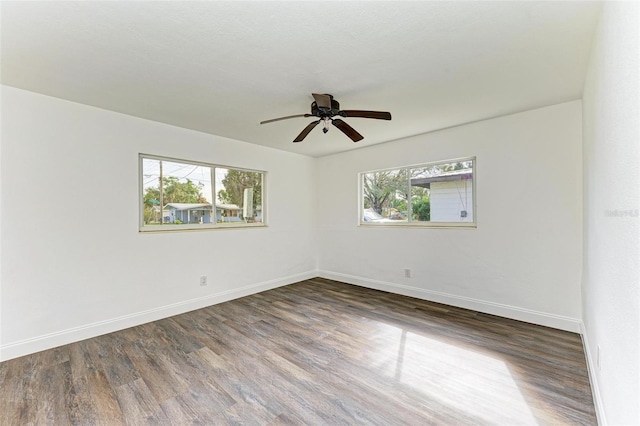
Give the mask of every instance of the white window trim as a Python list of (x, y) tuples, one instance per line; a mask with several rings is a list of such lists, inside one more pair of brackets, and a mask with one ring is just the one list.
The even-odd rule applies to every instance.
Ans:
[[(189, 231), (220, 230), (255, 228), (267, 228), (266, 188), (267, 171), (251, 169), (234, 166), (230, 166), (176, 158), (172, 157), (167, 157), (150, 154), (139, 153), (138, 158), (138, 202), (139, 224), (139, 232), (144, 233), (155, 233)], [(214, 207), (216, 202), (215, 196), (216, 192), (215, 183), (215, 168), (221, 168), (252, 172), (262, 173), (262, 221), (258, 223), (250, 223), (244, 222), (219, 224), (216, 222), (205, 224), (182, 224), (178, 225), (172, 224), (145, 226), (144, 221), (144, 191), (143, 160), (146, 159), (164, 161), (202, 166), (211, 168), (211, 187)]]
[[(391, 228), (418, 228), (447, 229), (477, 229), (477, 195), (476, 191), (477, 175), (477, 161), (476, 156), (465, 157), (446, 159), (424, 163), (364, 171), (358, 173), (358, 211), (357, 226), (364, 228), (376, 228), (380, 227)], [(472, 182), (473, 204), (473, 222), (427, 222), (409, 221), (405, 222), (401, 221), (395, 222), (364, 222), (364, 185), (363, 178), (364, 174), (395, 170), (422, 167), (459, 162), (473, 161), (473, 177)]]

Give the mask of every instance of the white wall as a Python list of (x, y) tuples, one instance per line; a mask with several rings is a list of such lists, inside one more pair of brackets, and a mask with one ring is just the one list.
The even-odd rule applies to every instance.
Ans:
[[(578, 332), (581, 315), (580, 285), (582, 264), (582, 236), (581, 101), (571, 102), (422, 135), (317, 159), (319, 267), (321, 274), (326, 277), (479, 310)], [(358, 172), (476, 155), (477, 226), (475, 230), (358, 227)], [(412, 269), (413, 278), (404, 278), (403, 268)]]
[[(640, 243), (639, 211), (640, 187), (640, 107), (639, 64), (640, 10), (638, 2), (605, 2), (599, 26), (594, 41), (584, 93), (584, 198), (585, 238), (583, 288), (584, 333), (592, 381), (596, 391), (596, 406), (602, 424), (621, 425), (640, 425)], [(600, 369), (597, 365), (598, 346), (600, 347)]]
[[(5, 359), (192, 309), (316, 275), (313, 221), (314, 209), (314, 162), (311, 158), (157, 123), (4, 86), (2, 90), (2, 140), (1, 187), (2, 200), (1, 247), (2, 253), (0, 358)], [(262, 170), (267, 170), (268, 228), (256, 229), (144, 234), (138, 232), (138, 156), (140, 152)], [(208, 287), (199, 287), (200, 275), (209, 275)], [(186, 253), (182, 256), (170, 256), (171, 252)], [(166, 250), (173, 245), (181, 250)]]

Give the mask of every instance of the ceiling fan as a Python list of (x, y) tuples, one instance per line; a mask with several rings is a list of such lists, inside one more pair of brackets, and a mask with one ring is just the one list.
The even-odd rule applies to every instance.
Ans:
[(311, 114), (300, 114), (281, 117), (260, 122), (260, 124), (264, 124), (287, 119), (299, 117), (317, 117), (318, 120), (310, 122), (292, 142), (301, 142), (320, 122), (324, 122), (323, 133), (328, 133), (327, 125), (330, 122), (341, 131), (350, 138), (353, 142), (357, 142), (363, 139), (362, 135), (340, 118), (334, 118), (335, 116), (346, 117), (370, 118), (374, 119), (391, 120), (391, 115), (389, 112), (356, 110), (340, 110), (340, 104), (329, 94), (319, 94), (313, 93), (314, 102), (311, 103)]

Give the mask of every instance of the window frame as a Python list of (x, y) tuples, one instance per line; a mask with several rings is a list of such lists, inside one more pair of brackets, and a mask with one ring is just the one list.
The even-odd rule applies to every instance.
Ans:
[[(209, 163), (172, 157), (168, 157), (151, 154), (138, 153), (138, 213), (139, 217), (138, 226), (140, 233), (154, 233), (163, 232), (217, 230), (259, 228), (267, 228), (266, 185), (268, 171), (244, 168), (240, 167)], [(144, 218), (144, 173), (143, 166), (144, 160), (154, 160), (185, 164), (210, 168), (211, 178), (211, 190), (213, 213), (212, 217), (216, 218), (216, 187), (215, 178), (216, 168), (221, 168), (262, 174), (261, 195), (261, 207), (262, 221), (256, 223), (244, 222), (218, 223), (216, 220), (211, 223), (145, 225)]]
[[(448, 228), (457, 229), (477, 229), (477, 156), (468, 156), (434, 161), (423, 163), (379, 169), (363, 171), (358, 173), (358, 212), (357, 225), (360, 227), (387, 227), (444, 229)], [(461, 222), (463, 221), (452, 222), (410, 221), (408, 218), (407, 221), (381, 222), (364, 222), (364, 177), (366, 174), (373, 173), (397, 170), (412, 169), (460, 162), (473, 161), (472, 174), (472, 197), (473, 221)], [(411, 209), (411, 203), (408, 202), (407, 210), (409, 216)]]

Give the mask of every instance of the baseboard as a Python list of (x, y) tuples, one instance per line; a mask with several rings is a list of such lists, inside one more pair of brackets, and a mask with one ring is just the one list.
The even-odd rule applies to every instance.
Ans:
[(606, 420), (603, 403), (600, 392), (598, 382), (596, 371), (597, 371), (597, 366), (591, 355), (590, 346), (588, 339), (588, 334), (584, 324), (581, 320), (580, 326), (583, 345), (586, 358), (587, 366), (592, 393), (597, 418), (599, 426), (605, 426), (608, 424)]
[(224, 302), (290, 284), (317, 277), (319, 271), (313, 270), (307, 272), (245, 286), (240, 288), (221, 292), (164, 306), (89, 324), (7, 344), (0, 346), (0, 362), (48, 349), (109, 333), (176, 315)]
[(577, 333), (580, 333), (580, 320), (573, 318), (507, 305), (440, 292), (394, 283), (381, 281), (323, 270), (319, 270), (319, 276), (325, 278), (360, 286), (408, 296), (435, 302), (468, 309), (521, 321), (545, 326)]

